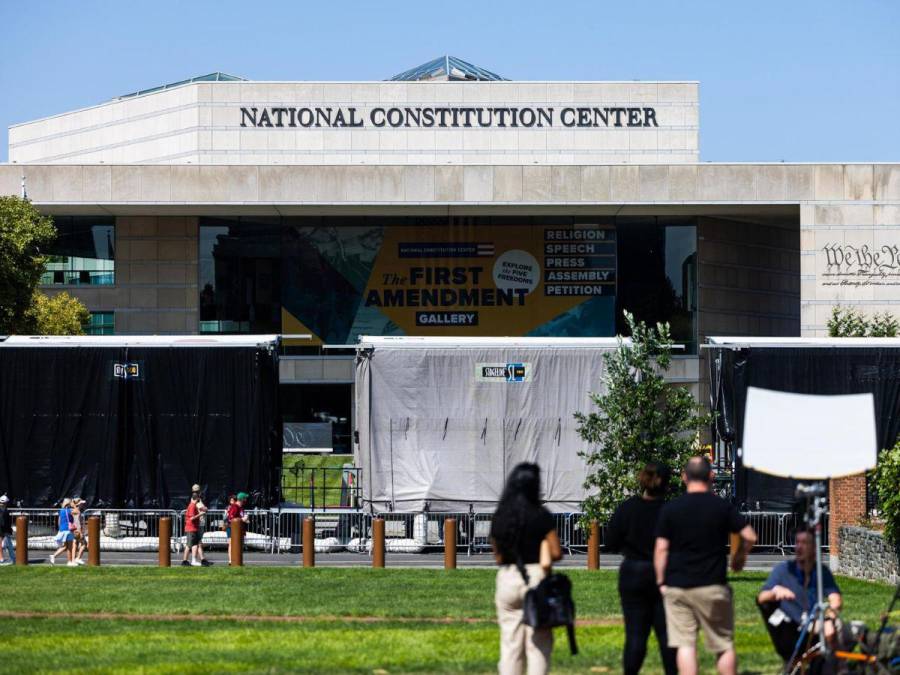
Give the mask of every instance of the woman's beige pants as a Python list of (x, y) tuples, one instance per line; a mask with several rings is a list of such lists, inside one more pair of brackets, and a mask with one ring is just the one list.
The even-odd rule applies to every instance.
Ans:
[[(500, 658), (498, 669), (500, 675), (518, 675), (525, 672), (529, 675), (541, 675), (548, 672), (553, 642), (552, 629), (534, 629), (523, 623), (523, 603), (527, 588), (520, 572), (515, 565), (504, 565), (499, 567), (496, 579), (495, 601), (500, 632)], [(529, 578), (529, 587), (536, 586), (544, 576), (544, 572), (539, 564), (525, 565)]]

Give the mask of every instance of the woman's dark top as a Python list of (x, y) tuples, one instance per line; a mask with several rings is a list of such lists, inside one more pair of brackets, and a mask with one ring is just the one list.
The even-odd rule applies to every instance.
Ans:
[(504, 538), (501, 533), (497, 531), (499, 525), (509, 522), (504, 514), (495, 514), (492, 524), (491, 535), (497, 545), (501, 558), (501, 564), (517, 564), (517, 552), (521, 559), (522, 564), (533, 564), (539, 562), (541, 543), (549, 533), (555, 530), (555, 519), (544, 506), (534, 506), (522, 515), (522, 525), (518, 531), (518, 545), (517, 550), (506, 550), (503, 544)]
[(652, 561), (655, 544), (657, 521), (661, 510), (665, 503), (664, 499), (655, 499), (649, 500), (635, 495), (619, 505), (612, 517), (607, 528), (605, 539), (606, 548), (614, 552), (621, 552), (626, 559)]

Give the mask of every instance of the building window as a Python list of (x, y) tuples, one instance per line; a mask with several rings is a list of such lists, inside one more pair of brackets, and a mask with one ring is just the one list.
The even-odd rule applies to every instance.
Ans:
[(86, 335), (114, 335), (114, 312), (110, 311), (103, 311), (101, 312), (91, 312), (89, 320), (83, 327), (84, 331)]
[(115, 283), (115, 233), (114, 218), (100, 217), (54, 217), (57, 232), (57, 238), (46, 251), (47, 259), (46, 270), (40, 279), (43, 285), (111, 285)]
[(336, 454), (352, 454), (351, 433), (352, 388), (350, 384), (282, 384), (279, 389), (279, 401), (283, 422), (283, 447), (292, 452), (332, 452)]
[(669, 322), (672, 339), (678, 344), (684, 345), (684, 350), (675, 353), (697, 354), (697, 245), (696, 222), (691, 219), (656, 217), (623, 217), (617, 219), (618, 247), (618, 279), (616, 319), (617, 333), (626, 334), (626, 327), (622, 313), (626, 309), (651, 326), (658, 322)]
[(697, 231), (694, 219), (673, 217), (583, 216), (328, 217), (200, 219), (200, 331), (214, 333), (310, 333), (312, 346), (353, 344), (359, 335), (407, 335), (575, 337), (603, 337), (625, 332), (623, 309), (651, 325), (663, 321), (670, 322), (672, 336), (690, 355), (697, 352)]
[(236, 218), (232, 219), (215, 219), (203, 218), (201, 222), (199, 235), (200, 333), (278, 333), (281, 329), (281, 251), (282, 229), (278, 220)]

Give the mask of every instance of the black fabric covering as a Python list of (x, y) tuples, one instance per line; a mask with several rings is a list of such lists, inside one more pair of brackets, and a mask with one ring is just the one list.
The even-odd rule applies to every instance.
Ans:
[[(192, 483), (201, 483), (208, 506), (225, 507), (229, 492), (248, 491), (254, 505), (268, 506), (279, 502), (281, 439), (277, 397), (277, 353), (265, 347), (0, 347), (0, 490), (8, 493), (12, 502), (35, 507), (50, 506), (67, 496), (81, 496), (93, 507), (124, 508), (181, 508), (188, 501)], [(139, 363), (140, 375), (135, 379), (115, 378), (113, 372), (116, 363)]]
[[(833, 395), (871, 392), (874, 396), (879, 448), (892, 447), (900, 430), (900, 348), (875, 347), (753, 347), (735, 350), (725, 348), (711, 351), (711, 405), (718, 414), (716, 422), (718, 435), (738, 448), (742, 445), (743, 423), (747, 391), (750, 386), (793, 393)], [(790, 510), (794, 504), (794, 488), (797, 481), (770, 476), (742, 467), (737, 459), (736, 496), (739, 503), (753, 509)], [(811, 456), (808, 461), (815, 462), (815, 457)]]

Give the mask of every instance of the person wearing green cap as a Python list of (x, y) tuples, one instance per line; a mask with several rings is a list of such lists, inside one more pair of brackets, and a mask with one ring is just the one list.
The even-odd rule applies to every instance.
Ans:
[(226, 513), (226, 523), (227, 527), (226, 531), (228, 544), (228, 565), (232, 564), (231, 524), (234, 520), (239, 519), (245, 524), (249, 522), (249, 517), (245, 514), (244, 505), (249, 496), (246, 492), (239, 492), (236, 496), (234, 501), (230, 504)]

